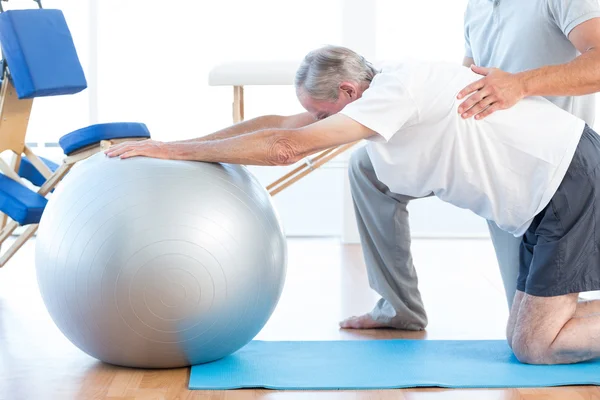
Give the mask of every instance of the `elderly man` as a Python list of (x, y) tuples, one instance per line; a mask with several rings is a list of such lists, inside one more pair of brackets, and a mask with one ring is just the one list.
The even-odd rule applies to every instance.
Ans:
[[(417, 197), (433, 194), (454, 205), (471, 210), (515, 236), (523, 235), (516, 307), (511, 310), (507, 339), (518, 358), (523, 362), (548, 364), (577, 362), (600, 356), (600, 314), (589, 314), (578, 306), (578, 292), (600, 289), (600, 255), (595, 228), (600, 216), (596, 211), (600, 204), (600, 137), (581, 120), (542, 98), (527, 98), (515, 106), (480, 121), (462, 118), (457, 110), (461, 106), (456, 94), (478, 76), (467, 68), (451, 64), (406, 62), (378, 71), (361, 56), (348, 49), (329, 46), (309, 53), (298, 70), (296, 84), (298, 99), (309, 114), (290, 117), (265, 116), (236, 125), (200, 139), (167, 143), (148, 141), (121, 144), (107, 151), (108, 156), (126, 158), (135, 156), (260, 165), (288, 165), (318, 151), (362, 139), (369, 140), (367, 151), (378, 181), (385, 186), (385, 197), (400, 194)], [(399, 238), (393, 234), (389, 237), (363, 236), (363, 246), (394, 246)], [(393, 210), (372, 209), (371, 221), (376, 222), (394, 218)], [(358, 193), (367, 202), (371, 192)]]
[[(465, 118), (481, 119), (497, 110), (510, 108), (526, 96), (543, 96), (561, 108), (582, 119), (592, 127), (596, 111), (593, 94), (600, 89), (600, 7), (597, 0), (469, 0), (464, 20), (465, 48), (464, 65), (485, 76), (461, 90), (458, 97), (462, 99), (471, 94), (457, 110)], [(346, 328), (393, 327), (403, 329), (423, 329), (428, 321), (417, 285), (417, 279), (411, 256), (407, 204), (414, 198), (393, 193), (378, 179), (365, 149), (358, 149), (351, 159), (350, 178), (361, 240), (371, 244), (363, 247), (371, 285), (382, 297), (371, 312), (359, 317), (350, 318), (341, 324)], [(500, 229), (493, 221), (487, 221), (497, 256), (509, 308), (515, 298), (521, 240)], [(600, 312), (595, 302), (581, 302), (580, 309), (587, 308), (589, 313)], [(373, 218), (373, 210), (385, 210), (389, 218), (385, 220)]]

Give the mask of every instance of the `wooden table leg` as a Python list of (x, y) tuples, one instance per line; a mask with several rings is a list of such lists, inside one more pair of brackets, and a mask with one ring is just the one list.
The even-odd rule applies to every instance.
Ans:
[(238, 123), (244, 120), (244, 90), (243, 86), (233, 86), (234, 91), (233, 114), (233, 122)]

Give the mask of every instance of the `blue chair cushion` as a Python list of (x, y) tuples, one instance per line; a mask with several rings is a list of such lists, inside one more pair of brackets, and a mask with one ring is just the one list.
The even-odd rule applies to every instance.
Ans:
[(150, 138), (150, 133), (146, 125), (142, 123), (106, 123), (89, 126), (70, 133), (60, 138), (59, 143), (65, 154), (70, 154), (85, 147), (98, 143), (102, 140), (134, 138)]
[[(21, 177), (26, 179), (36, 186), (40, 187), (44, 184), (46, 180), (44, 177), (26, 157), (22, 157), (18, 173)], [(45, 158), (41, 157), (40, 158), (53, 173), (58, 168), (57, 164)]]
[(49, 9), (32, 9), (30, 10), (10, 10), (0, 14), (0, 43), (11, 74), (16, 91), (19, 98), (30, 98), (44, 96), (71, 94), (84, 90), (88, 85), (74, 45), (73, 40), (62, 11)]
[(0, 211), (6, 214), (12, 219), (22, 225), (26, 225), (35, 223), (39, 223), (45, 207), (47, 203), (47, 199), (19, 183), (4, 175), (0, 174)]

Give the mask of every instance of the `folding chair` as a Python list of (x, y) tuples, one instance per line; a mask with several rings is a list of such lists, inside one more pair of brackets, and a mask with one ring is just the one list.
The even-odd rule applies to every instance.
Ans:
[[(76, 131), (62, 137), (59, 142), (66, 156), (61, 165), (39, 157), (26, 145), (25, 136), (34, 98), (78, 93), (87, 87), (85, 76), (77, 55), (69, 29), (61, 11), (42, 9), (40, 0), (34, 0), (40, 9), (4, 11), (0, 1), (0, 43), (3, 55), (0, 94), (0, 152), (9, 151), (14, 155), (10, 164), (0, 159), (0, 210), (3, 214), (0, 223), (0, 246), (20, 226), (27, 227), (12, 245), (0, 257), (0, 267), (4, 266), (8, 261), (35, 232), (47, 202), (46, 195), (52, 191), (74, 164), (116, 143), (128, 140), (148, 139), (150, 135), (146, 126), (138, 123), (114, 123), (93, 125)], [(33, 190), (23, 184), (22, 177), (37, 187)]]

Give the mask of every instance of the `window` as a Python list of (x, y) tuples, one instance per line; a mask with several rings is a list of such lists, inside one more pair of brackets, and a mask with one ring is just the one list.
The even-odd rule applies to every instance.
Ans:
[(464, 55), (464, 44), (463, 21), (468, 0), (429, 0), (425, 1), (403, 0), (377, 0), (377, 46), (376, 51), (378, 59), (396, 59), (409, 57), (424, 60), (433, 60), (462, 63)]

